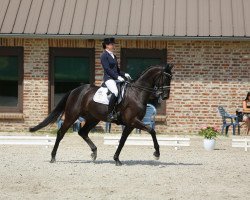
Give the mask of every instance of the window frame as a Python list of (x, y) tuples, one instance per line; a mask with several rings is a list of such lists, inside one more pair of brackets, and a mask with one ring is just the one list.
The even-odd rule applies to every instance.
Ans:
[(23, 111), (23, 83), (24, 65), (24, 50), (22, 46), (16, 46), (12, 47), (8, 46), (1, 46), (0, 49), (0, 56), (17, 56), (18, 58), (18, 97), (17, 95), (18, 101), (17, 106), (1, 106), (0, 104), (0, 113), (3, 112), (8, 112), (13, 113), (17, 112), (18, 113), (22, 113)]
[[(162, 64), (167, 63), (167, 49), (151, 49), (133, 48), (122, 48), (121, 51), (121, 71), (122, 69), (125, 73), (127, 69), (126, 67), (127, 65), (127, 58), (160, 58)], [(157, 115), (166, 115), (166, 101), (163, 101), (165, 102), (161, 104), (161, 109), (157, 109)]]
[(57, 47), (50, 47), (49, 50), (49, 96), (49, 108), (50, 112), (54, 107), (52, 106), (54, 103), (54, 88), (55, 90), (54, 81), (54, 65), (55, 57), (58, 56), (80, 57), (89, 57), (90, 61), (90, 84), (94, 84), (95, 80), (95, 52), (94, 48), (77, 48)]

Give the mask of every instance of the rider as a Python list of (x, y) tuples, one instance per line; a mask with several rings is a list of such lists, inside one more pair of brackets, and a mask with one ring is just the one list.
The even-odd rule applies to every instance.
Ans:
[(116, 119), (116, 117), (113, 113), (114, 107), (116, 103), (118, 95), (118, 91), (116, 83), (119, 82), (123, 82), (125, 81), (123, 77), (121, 76), (124, 76), (129, 79), (131, 79), (130, 75), (126, 73), (122, 72), (118, 66), (117, 58), (116, 57), (113, 53), (114, 49), (115, 39), (113, 38), (105, 38), (102, 43), (102, 44), (104, 51), (101, 56), (101, 63), (104, 70), (104, 80), (105, 84), (112, 94), (110, 100), (108, 108), (108, 114), (107, 121), (111, 122), (112, 121)]

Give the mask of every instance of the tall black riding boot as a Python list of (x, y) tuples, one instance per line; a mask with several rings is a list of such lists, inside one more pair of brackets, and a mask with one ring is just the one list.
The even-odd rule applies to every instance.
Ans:
[(112, 122), (112, 121), (116, 120), (116, 117), (113, 113), (114, 108), (117, 100), (117, 97), (113, 94), (112, 93), (110, 100), (108, 108), (108, 113), (107, 120), (108, 122)]

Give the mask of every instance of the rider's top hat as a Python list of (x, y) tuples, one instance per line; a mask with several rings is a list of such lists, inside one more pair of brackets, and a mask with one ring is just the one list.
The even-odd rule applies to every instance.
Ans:
[(115, 39), (113, 38), (104, 38), (102, 42), (103, 49), (107, 48), (106, 47), (106, 45), (111, 44), (115, 44)]
[(104, 38), (102, 43), (104, 44), (108, 44), (107, 45), (112, 43), (115, 44), (115, 38)]

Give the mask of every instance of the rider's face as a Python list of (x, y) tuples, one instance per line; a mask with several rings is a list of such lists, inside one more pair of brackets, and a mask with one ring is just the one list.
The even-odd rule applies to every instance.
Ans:
[(106, 45), (106, 47), (109, 51), (113, 51), (115, 49), (115, 45), (113, 43), (109, 43), (111, 44)]

